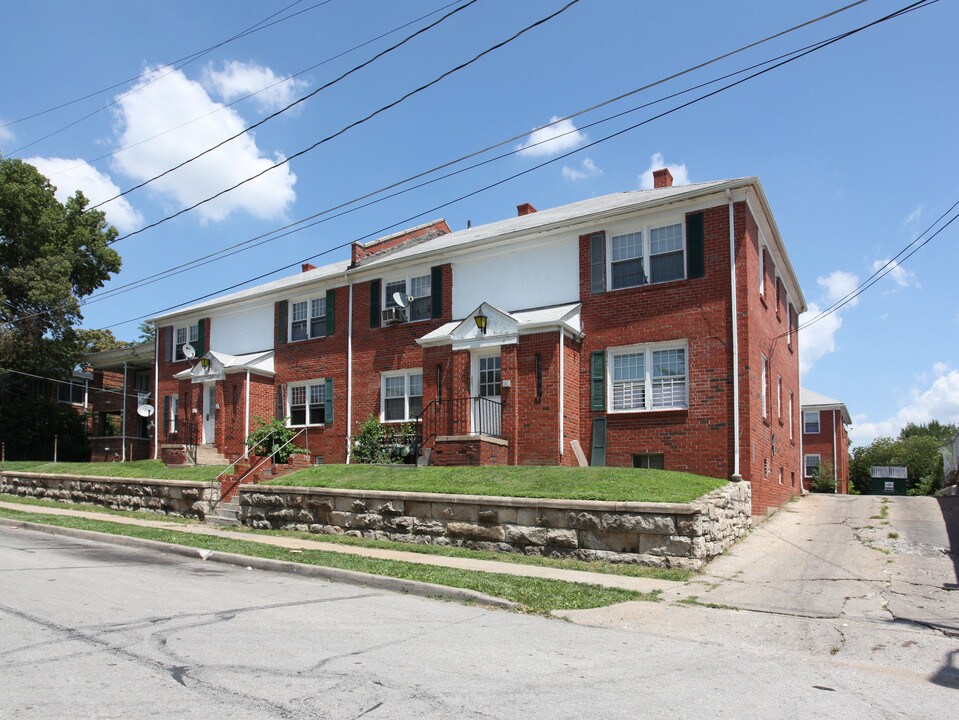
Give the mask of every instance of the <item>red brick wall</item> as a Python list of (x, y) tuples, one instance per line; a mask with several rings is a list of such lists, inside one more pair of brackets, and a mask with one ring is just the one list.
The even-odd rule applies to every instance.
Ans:
[[(580, 285), (584, 336), (579, 373), (579, 404), (582, 445), (588, 459), (591, 453), (593, 419), (607, 416), (606, 463), (610, 466), (631, 466), (634, 453), (663, 453), (666, 470), (687, 471), (712, 477), (727, 478), (731, 475), (732, 454), (731, 423), (730, 297), (727, 206), (721, 205), (704, 211), (705, 277), (592, 294), (590, 290), (589, 235), (580, 238)], [(688, 386), (689, 407), (685, 410), (618, 413), (590, 411), (590, 353), (633, 344), (683, 340), (687, 340)]]
[(581, 440), (583, 436), (583, 429), (581, 425), (581, 410), (580, 399), (582, 390), (580, 386), (581, 374), (582, 343), (565, 337), (564, 346), (565, 359), (564, 364), (564, 426), (563, 430), (564, 436), (563, 453), (560, 464), (578, 466), (578, 461), (571, 446), (572, 440)]
[[(513, 387), (503, 391), (512, 406), (504, 411), (517, 413), (516, 434), (511, 439), (511, 447), (516, 446), (517, 463), (527, 465), (555, 465), (560, 463), (559, 452), (559, 399), (560, 389), (559, 360), (559, 331), (520, 336), (517, 347), (515, 373), (509, 376), (504, 367), (503, 378), (510, 377)], [(542, 357), (542, 397), (536, 398), (536, 353)]]
[[(764, 294), (759, 293), (759, 232), (755, 219), (743, 203), (735, 205), (737, 242), (737, 276), (740, 346), (741, 458), (741, 475), (753, 483), (753, 514), (763, 514), (800, 492), (801, 462), (799, 455), (800, 410), (798, 402), (799, 394), (798, 341), (788, 343), (786, 337), (788, 316), (784, 289), (780, 288), (778, 305), (776, 272), (771, 255), (766, 249)], [(767, 416), (762, 415), (762, 355), (768, 358)], [(793, 422), (793, 438), (789, 439), (789, 391), (794, 393)], [(782, 415), (777, 404), (777, 387), (780, 374), (782, 378)]]

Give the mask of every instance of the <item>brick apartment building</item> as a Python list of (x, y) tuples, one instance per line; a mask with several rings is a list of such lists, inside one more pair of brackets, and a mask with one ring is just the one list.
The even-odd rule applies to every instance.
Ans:
[(801, 489), (797, 317), (806, 305), (761, 184), (756, 177), (674, 186), (668, 170), (659, 170), (652, 190), (617, 193), (539, 212), (525, 203), (514, 218), (454, 232), (441, 219), (364, 245), (354, 244), (350, 260), (318, 268), (306, 264), (301, 273), (155, 318), (156, 457), (189, 436), (233, 458), (240, 455), (255, 417), (281, 417), (304, 432), (296, 442), (307, 446), (314, 462), (348, 462), (352, 435), (370, 414), (390, 424), (417, 420), (432, 464), (583, 464), (660, 468), (752, 481), (755, 513), (777, 506)]
[(851, 423), (851, 417), (844, 403), (801, 387), (800, 393), (802, 412), (803, 473), (807, 490), (816, 476), (822, 473), (823, 477), (831, 480), (836, 493), (849, 494), (849, 444), (848, 427)]

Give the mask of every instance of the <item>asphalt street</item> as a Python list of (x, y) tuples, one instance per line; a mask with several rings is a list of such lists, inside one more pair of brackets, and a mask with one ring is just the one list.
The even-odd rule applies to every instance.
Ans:
[[(612, 718), (627, 717), (764, 718), (786, 715), (807, 718), (940, 718), (956, 705), (957, 688), (947, 662), (938, 673), (901, 672), (897, 665), (853, 662), (809, 644), (794, 643), (792, 630), (776, 633), (777, 615), (748, 613), (771, 624), (737, 632), (735, 618), (746, 613), (689, 605), (640, 603), (713, 620), (689, 623), (695, 630), (673, 638), (658, 625), (631, 622), (591, 626), (229, 566), (25, 530), (12, 530), (0, 523), (0, 665), (4, 679), (0, 718), (209, 718), (223, 715), (233, 718)], [(956, 641), (926, 627), (910, 627), (905, 652), (936, 639), (922, 651), (931, 655), (958, 648)]]

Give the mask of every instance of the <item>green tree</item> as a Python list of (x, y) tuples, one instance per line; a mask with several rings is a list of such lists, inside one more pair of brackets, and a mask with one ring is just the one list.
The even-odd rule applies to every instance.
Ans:
[(116, 229), (108, 225), (102, 211), (85, 211), (87, 200), (79, 191), (63, 204), (56, 199), (54, 186), (34, 167), (19, 160), (0, 159), (0, 367), (46, 375), (67, 373), (74, 365), (83, 345), (74, 327), (81, 321), (80, 299), (100, 287), (121, 265), (120, 255), (109, 246), (117, 235)]
[(19, 160), (0, 159), (0, 377), (3, 410), (0, 414), (0, 436), (6, 445), (8, 458), (50, 457), (55, 434), (62, 450), (59, 457), (78, 459), (85, 454), (82, 442), (76, 439), (83, 428), (82, 418), (72, 409), (55, 403), (55, 394), (46, 386), (45, 392), (37, 389), (37, 380), (18, 373), (66, 379), (89, 343), (102, 341), (75, 329), (81, 320), (80, 299), (98, 289), (121, 266), (120, 256), (109, 246), (118, 234), (99, 210), (86, 211), (87, 200), (80, 191), (62, 204), (55, 198), (55, 188), (36, 168)]
[(900, 431), (899, 440), (905, 440), (915, 437), (932, 437), (941, 445), (948, 443), (954, 438), (959, 428), (956, 423), (948, 424), (943, 424), (936, 420), (933, 420), (926, 424), (921, 424), (909, 423)]
[(109, 329), (78, 329), (76, 333), (82, 349), (83, 353), (91, 353), (124, 348), (130, 346), (129, 342), (118, 340)]
[(141, 321), (138, 327), (139, 336), (136, 342), (138, 343), (149, 342), (154, 342), (156, 337), (156, 327), (152, 324), (146, 321)]
[(867, 446), (854, 448), (850, 456), (850, 481), (860, 493), (869, 493), (872, 466), (903, 466), (907, 468), (907, 493), (912, 494), (928, 495), (942, 484), (942, 458), (938, 448), (942, 445), (938, 438), (939, 433), (948, 432), (949, 426), (930, 423), (924, 426), (908, 425), (901, 433), (899, 439), (880, 437)]

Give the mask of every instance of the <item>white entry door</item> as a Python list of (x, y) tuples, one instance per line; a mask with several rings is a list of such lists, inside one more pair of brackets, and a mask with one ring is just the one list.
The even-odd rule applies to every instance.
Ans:
[(501, 357), (498, 351), (494, 354), (474, 354), (472, 360), (473, 369), (472, 432), (476, 434), (483, 434), (501, 437)]
[(215, 382), (204, 383), (203, 396), (203, 406), (202, 443), (207, 444), (215, 443), (215, 420), (216, 414), (215, 391)]

